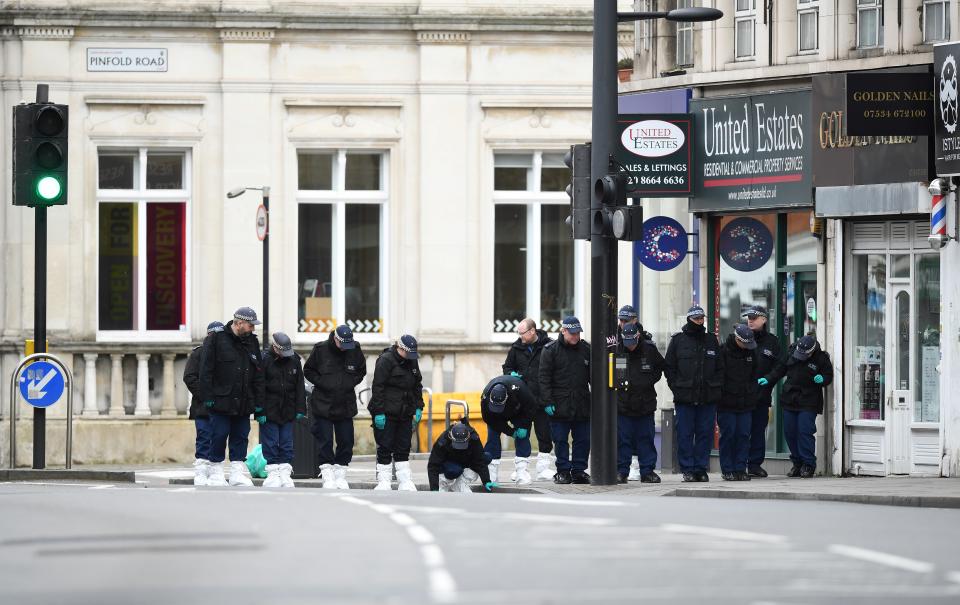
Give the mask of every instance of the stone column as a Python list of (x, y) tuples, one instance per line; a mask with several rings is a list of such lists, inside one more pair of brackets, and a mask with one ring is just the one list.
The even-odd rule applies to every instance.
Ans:
[(431, 380), (431, 388), (434, 393), (438, 393), (443, 392), (443, 362), (446, 355), (440, 354), (432, 354), (433, 366)]
[(163, 364), (162, 406), (160, 412), (161, 416), (177, 416), (177, 411), (175, 401), (175, 386), (174, 363), (177, 354), (162, 354)]
[(87, 417), (94, 417), (99, 416), (99, 412), (97, 403), (96, 364), (98, 356), (96, 353), (85, 353), (83, 356), (85, 362), (84, 381), (84, 400), (82, 416)]
[(125, 416), (125, 412), (123, 404), (124, 395), (123, 394), (123, 385), (122, 366), (123, 354), (111, 354), (111, 400), (109, 412), (110, 416), (120, 417)]
[(136, 416), (151, 416), (151, 411), (149, 405), (149, 381), (148, 362), (150, 358), (150, 354), (137, 354), (137, 372), (136, 395), (136, 404), (134, 414)]

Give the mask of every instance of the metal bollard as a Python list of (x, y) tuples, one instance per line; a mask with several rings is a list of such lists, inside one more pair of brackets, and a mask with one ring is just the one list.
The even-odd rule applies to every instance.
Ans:
[(678, 459), (675, 417), (674, 409), (661, 409), (661, 450), (660, 454), (661, 468), (662, 472), (667, 473), (677, 473), (679, 468)]

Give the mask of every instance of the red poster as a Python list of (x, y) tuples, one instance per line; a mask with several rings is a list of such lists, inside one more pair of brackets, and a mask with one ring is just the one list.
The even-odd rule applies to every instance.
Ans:
[(185, 257), (185, 203), (149, 203), (147, 209), (147, 330), (179, 330), (186, 322), (185, 306), (186, 302), (185, 289), (186, 284)]

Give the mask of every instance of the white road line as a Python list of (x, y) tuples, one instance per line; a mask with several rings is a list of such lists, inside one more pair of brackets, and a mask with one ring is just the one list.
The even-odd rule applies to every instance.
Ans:
[(114, 485), (110, 484), (111, 485), (105, 485), (95, 486), (89, 487), (89, 489), (94, 490), (115, 489), (116, 489)]
[(430, 590), (434, 601), (438, 603), (454, 603), (457, 599), (457, 590), (455, 581), (449, 572), (444, 568), (434, 568), (429, 572)]
[(421, 546), (421, 554), (427, 567), (442, 567), (445, 563), (445, 558), (440, 548), (435, 544), (425, 544)]
[(627, 506), (627, 503), (619, 501), (593, 500), (576, 500), (536, 496), (522, 496), (518, 499), (523, 501), (546, 504), (557, 504), (577, 506), (617, 507)]
[(420, 544), (431, 544), (435, 542), (433, 534), (420, 525), (412, 525), (407, 527), (406, 528), (408, 533), (414, 541)]
[(954, 571), (946, 573), (947, 580), (956, 583), (960, 584), (960, 572)]
[(930, 563), (857, 547), (839, 544), (831, 544), (827, 549), (830, 553), (896, 568), (917, 573), (929, 573), (933, 571), (934, 565)]
[(774, 544), (778, 544), (786, 542), (787, 538), (782, 535), (760, 533), (738, 530), (733, 530), (721, 528), (675, 524), (664, 524), (659, 527), (664, 531), (676, 533), (702, 535), (712, 537), (736, 540)]
[(397, 524), (405, 527), (415, 525), (416, 523), (413, 518), (408, 515), (404, 513), (395, 512), (390, 514), (390, 518)]
[(608, 518), (581, 517), (554, 515), (545, 515), (534, 513), (500, 513), (500, 514), (485, 515), (487, 516), (504, 520), (527, 521), (533, 522), (550, 523), (590, 526), (606, 526), (615, 524), (617, 520)]
[(183, 487), (181, 488), (176, 488), (168, 490), (172, 493), (195, 492), (197, 491), (196, 487)]

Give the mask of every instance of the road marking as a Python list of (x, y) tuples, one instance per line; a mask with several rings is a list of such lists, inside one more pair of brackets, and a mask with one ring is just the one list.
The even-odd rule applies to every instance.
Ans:
[(956, 583), (960, 584), (960, 572), (953, 571), (946, 574), (947, 580)]
[(172, 493), (195, 492), (197, 491), (196, 487), (183, 487), (181, 488), (177, 488), (168, 490)]
[(551, 504), (557, 504), (579, 506), (617, 507), (627, 506), (627, 503), (619, 501), (593, 500), (574, 500), (548, 497), (532, 496), (521, 496), (519, 500), (538, 503)]
[(414, 541), (420, 544), (431, 544), (435, 542), (433, 534), (420, 525), (411, 525), (406, 527), (407, 532)]
[(786, 542), (786, 537), (782, 535), (769, 534), (702, 526), (694, 526), (678, 524), (664, 524), (659, 527), (664, 531), (675, 533), (692, 534), (728, 539), (773, 544), (777, 544)]
[(406, 527), (408, 526), (415, 525), (416, 523), (413, 518), (404, 513), (394, 512), (390, 514), (391, 521), (392, 520), (399, 525)]
[(827, 549), (830, 553), (896, 568), (917, 573), (931, 573), (935, 566), (931, 563), (866, 549), (840, 544), (832, 544)]
[(114, 485), (110, 484), (112, 485), (106, 485), (94, 486), (88, 488), (91, 490), (99, 490), (112, 489), (116, 489)]

